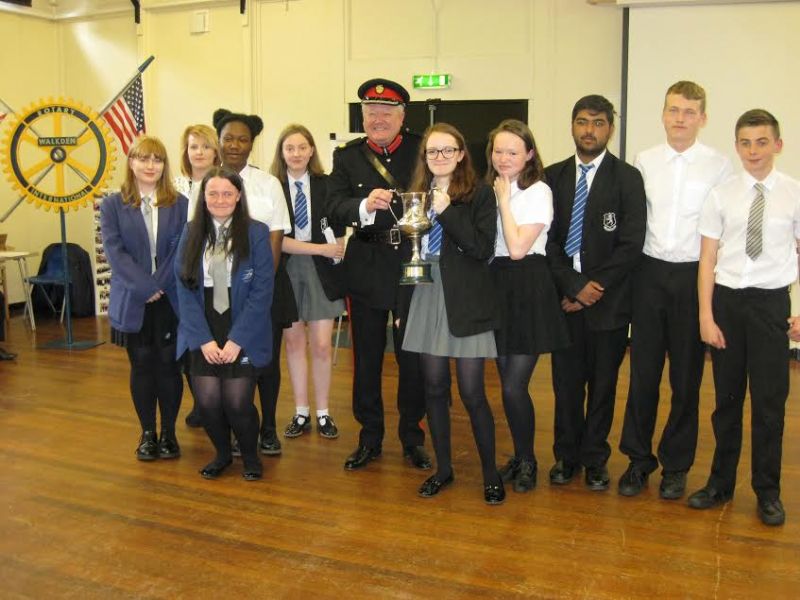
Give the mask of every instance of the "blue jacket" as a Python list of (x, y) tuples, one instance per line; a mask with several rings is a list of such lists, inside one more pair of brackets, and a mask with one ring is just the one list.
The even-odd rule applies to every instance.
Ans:
[[(274, 283), (273, 260), (269, 237), (269, 228), (263, 223), (251, 221), (249, 226), (250, 256), (240, 261), (236, 271), (231, 274), (231, 311), (232, 323), (228, 338), (240, 346), (243, 354), (249, 358), (251, 364), (256, 367), (263, 367), (269, 364), (272, 358), (272, 334), (271, 309)], [(186, 350), (196, 350), (213, 338), (205, 316), (205, 305), (203, 281), (204, 277), (202, 262), (199, 267), (198, 278), (200, 284), (194, 291), (187, 288), (180, 279), (181, 266), (188, 230), (188, 225), (181, 236), (174, 268), (179, 302), (179, 320), (177, 350), (177, 358), (181, 357)]]
[(110, 283), (109, 319), (112, 326), (121, 332), (132, 333), (139, 332), (142, 326), (146, 301), (161, 289), (166, 293), (177, 315), (178, 303), (173, 266), (180, 234), (186, 222), (188, 200), (180, 194), (172, 206), (158, 208), (157, 246), (156, 257), (158, 269), (151, 274), (151, 260), (148, 236), (141, 208), (124, 203), (119, 192), (105, 198), (100, 205), (100, 221), (104, 250), (112, 271)]

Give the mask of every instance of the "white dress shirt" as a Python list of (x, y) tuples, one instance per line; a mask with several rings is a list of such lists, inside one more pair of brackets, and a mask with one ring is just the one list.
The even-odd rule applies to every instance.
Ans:
[(197, 203), (202, 180), (198, 181), (193, 180), (189, 177), (183, 175), (179, 175), (174, 178), (174, 183), (176, 190), (187, 198), (189, 202), (188, 203), (187, 220), (191, 221), (193, 218)]
[(311, 238), (312, 225), (311, 218), (311, 203), (310, 180), (307, 170), (300, 179), (295, 179), (287, 173), (288, 185), (291, 197), (292, 212), (296, 212), (296, 201), (297, 191), (296, 182), (300, 180), (307, 203), (307, 207), (308, 221), (305, 228), (299, 228), (295, 219), (295, 224), (294, 237), (297, 241), (310, 242)]
[(736, 289), (752, 287), (766, 289), (775, 289), (788, 286), (798, 279), (798, 254), (797, 245), (800, 238), (800, 183), (774, 169), (762, 182), (766, 188), (762, 235), (762, 253), (753, 261), (745, 253), (747, 226), (750, 208), (757, 194), (755, 187), (757, 180), (745, 171), (713, 189), (704, 203), (700, 219), (699, 232), (705, 237), (720, 240), (715, 271), (715, 283)]
[[(527, 253), (528, 255), (535, 254), (545, 255), (547, 236), (553, 217), (553, 205), (552, 192), (548, 185), (541, 181), (538, 181), (524, 190), (520, 190), (516, 181), (511, 183), (510, 198), (510, 209), (517, 226), (543, 223), (544, 227)], [(508, 257), (509, 251), (504, 236), (501, 216), (498, 210), (497, 223), (497, 236), (495, 250), (495, 256)]]
[(661, 260), (676, 263), (699, 261), (700, 251), (700, 235), (697, 230), (698, 222), (703, 203), (712, 188), (722, 183), (733, 175), (733, 168), (729, 159), (708, 146), (697, 142), (680, 154), (666, 143), (647, 149), (635, 157), (634, 166), (640, 170), (644, 180), (647, 202), (647, 219), (645, 240), (643, 250), (645, 255)]
[(282, 186), (277, 178), (251, 165), (247, 165), (239, 174), (244, 181), (250, 217), (268, 225), (271, 231), (278, 231), (291, 232), (292, 228)]

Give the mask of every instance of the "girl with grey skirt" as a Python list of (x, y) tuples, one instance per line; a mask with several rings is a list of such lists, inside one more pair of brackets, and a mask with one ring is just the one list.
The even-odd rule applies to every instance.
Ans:
[(484, 377), (484, 359), (496, 357), (494, 331), (498, 326), (499, 303), (495, 294), (488, 262), (493, 255), (496, 232), (496, 207), (492, 189), (477, 180), (462, 134), (450, 124), (439, 123), (430, 127), (423, 138), (417, 165), (410, 190), (415, 191), (432, 190), (432, 227), (422, 241), (422, 251), (432, 266), (433, 284), (416, 286), (411, 300), (403, 346), (404, 350), (420, 353), (425, 392), (427, 417), (437, 461), (437, 472), (419, 487), (419, 496), (432, 497), (454, 481), (451, 457), (449, 405), (451, 384), (450, 358), (455, 358), (458, 389), (469, 416), (481, 462), (485, 501), (489, 504), (501, 504), (506, 496), (495, 462), (494, 419), (485, 394)]

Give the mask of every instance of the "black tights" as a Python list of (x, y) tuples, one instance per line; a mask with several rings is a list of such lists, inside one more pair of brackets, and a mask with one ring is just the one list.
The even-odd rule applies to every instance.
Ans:
[(532, 399), (529, 393), (529, 384), (539, 355), (515, 355), (499, 356), (496, 360), (502, 387), (502, 397), (504, 409), (513, 440), (515, 457), (536, 462), (534, 450), (535, 413)]
[(228, 463), (231, 459), (231, 429), (239, 443), (245, 468), (261, 466), (257, 455), (258, 433), (258, 414), (253, 403), (254, 395), (254, 379), (246, 377), (225, 379), (211, 376), (202, 376), (192, 375), (192, 384), (204, 427), (217, 452), (216, 463)]
[(126, 349), (131, 366), (130, 377), (130, 389), (135, 409), (143, 431), (156, 431), (156, 406), (160, 410), (162, 431), (174, 433), (176, 420), (180, 407), (183, 389), (183, 382), (179, 364), (175, 359), (176, 349), (175, 345), (160, 347), (153, 345)]
[(280, 357), (283, 330), (280, 326), (273, 324), (273, 350), (271, 363), (264, 369), (262, 374), (257, 381), (260, 403), (262, 411), (261, 430), (276, 430), (276, 410), (281, 382)]
[[(496, 484), (500, 481), (495, 461), (495, 442), (494, 419), (486, 397), (484, 385), (484, 358), (456, 358), (456, 370), (459, 393), (469, 416), (481, 463), (484, 484)], [(437, 478), (444, 479), (452, 473), (449, 406), (451, 381), (449, 358), (422, 354), (421, 361), (425, 390), (427, 417), (437, 462)]]

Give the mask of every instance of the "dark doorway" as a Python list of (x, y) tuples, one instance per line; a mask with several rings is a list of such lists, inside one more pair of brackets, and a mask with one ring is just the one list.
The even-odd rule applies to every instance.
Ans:
[[(528, 99), (510, 100), (441, 101), (435, 98), (427, 101), (412, 101), (406, 108), (405, 125), (413, 131), (422, 134), (431, 122), (431, 114), (434, 122), (447, 122), (459, 129), (465, 137), (476, 171), (481, 177), (485, 174), (487, 165), (485, 154), (488, 133), (504, 119), (513, 118), (528, 123)], [(350, 119), (350, 132), (363, 132), (363, 127), (360, 103), (351, 103), (349, 113)]]

